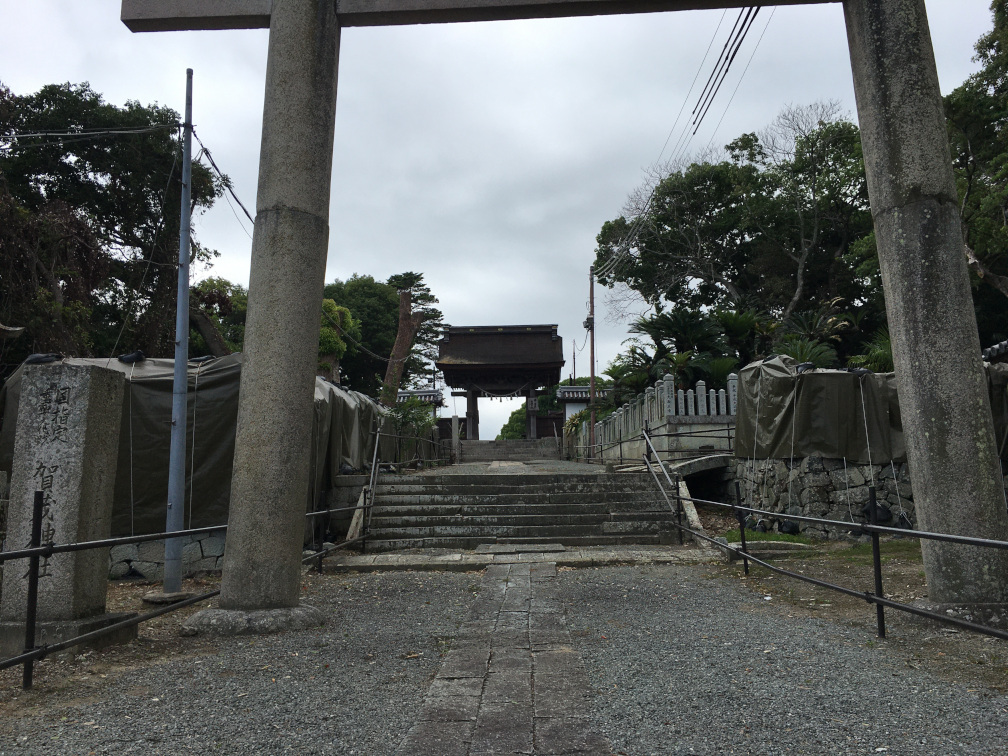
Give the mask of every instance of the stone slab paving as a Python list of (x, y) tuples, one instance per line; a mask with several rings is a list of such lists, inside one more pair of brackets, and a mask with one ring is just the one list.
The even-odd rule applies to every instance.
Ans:
[(581, 657), (571, 643), (562, 603), (556, 595), (556, 562), (493, 563), (487, 568), (474, 609), (430, 687), (419, 719), (398, 747), (397, 756), (489, 756), (493, 754), (565, 754), (571, 756), (612, 756), (610, 743), (592, 729), (589, 683)]
[(371, 554), (358, 554), (343, 552), (326, 560), (326, 569), (366, 572), (391, 570), (454, 571), (471, 571), (483, 569), (491, 565), (533, 562), (552, 562), (559, 566), (580, 567), (625, 565), (630, 564), (694, 564), (720, 560), (722, 556), (721, 552), (705, 548), (655, 545), (651, 546), (602, 546), (564, 547), (558, 544), (513, 545), (500, 544), (480, 548), (475, 551), (461, 551), (445, 549), (419, 549)]

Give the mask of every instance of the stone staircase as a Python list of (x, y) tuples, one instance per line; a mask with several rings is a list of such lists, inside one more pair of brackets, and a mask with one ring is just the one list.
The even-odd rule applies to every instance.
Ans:
[(557, 438), (474, 441), (466, 440), (460, 442), (461, 455), (459, 461), (463, 463), (490, 461), (534, 461), (560, 458), (560, 445)]
[(378, 551), (409, 548), (438, 548), (473, 549), (484, 544), (550, 543), (568, 545), (652, 544), (673, 541), (675, 519), (649, 475), (630, 473), (619, 474), (549, 473), (493, 474), (382, 475), (377, 487), (367, 549)]

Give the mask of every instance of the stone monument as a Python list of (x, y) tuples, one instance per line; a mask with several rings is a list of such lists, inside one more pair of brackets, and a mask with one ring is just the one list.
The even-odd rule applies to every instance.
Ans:
[[(123, 374), (99, 367), (59, 364), (27, 365), (23, 377), (16, 431), (8, 516), (7, 544), (10, 550), (29, 546), (35, 491), (43, 493), (42, 543), (59, 544), (109, 538), (124, 385)], [(36, 646), (56, 642), (112, 624), (130, 615), (106, 613), (108, 549), (97, 549), (51, 555), (40, 560)], [(9, 657), (23, 651), (27, 596), (27, 559), (5, 563), (0, 609), (0, 653)], [(123, 641), (137, 636), (135, 626), (103, 638), (97, 645)]]

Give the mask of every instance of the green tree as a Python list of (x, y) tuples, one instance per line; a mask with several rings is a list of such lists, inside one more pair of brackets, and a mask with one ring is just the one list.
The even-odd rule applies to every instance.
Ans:
[(340, 361), (348, 349), (348, 340), (359, 341), (361, 337), (361, 325), (352, 315), (349, 309), (335, 304), (332, 299), (323, 299), (318, 353), (319, 357), (318, 368), (322, 376), (335, 383), (340, 383)]
[(988, 344), (1008, 338), (1008, 310), (1004, 299), (1008, 294), (1008, 180), (1008, 0), (994, 0), (991, 4), (994, 28), (977, 41), (975, 59), (982, 67), (945, 98), (945, 108), (963, 223), (965, 250), (973, 276), (974, 296), (981, 342)]
[(422, 279), (422, 274), (406, 273), (390, 277), (387, 282), (376, 281), (372, 276), (353, 275), (345, 281), (336, 280), (325, 286), (323, 296), (348, 309), (360, 324), (361, 332), (359, 340), (351, 335), (346, 353), (339, 363), (343, 383), (356, 390), (375, 397), (379, 395), (396, 338), (399, 321), (399, 287), (410, 288), (414, 299), (414, 309), (422, 315), (422, 321), (415, 344), (404, 364), (402, 385), (412, 385), (425, 379), (432, 372), (431, 364), (437, 352), (436, 344), (442, 327), (440, 311), (435, 307), (437, 300)]
[(248, 302), (248, 294), (245, 288), (220, 277), (209, 277), (190, 287), (190, 356), (198, 356), (215, 353), (198, 321), (200, 317), (205, 317), (230, 352), (239, 352), (243, 350), (245, 324)]
[[(15, 95), (0, 84), (0, 206), (5, 232), (0, 233), (0, 322), (28, 326), (29, 334), (11, 345), (4, 357), (8, 367), (30, 351), (58, 350), (87, 355), (141, 349), (152, 355), (170, 354), (173, 342), (181, 183), (180, 115), (170, 108), (131, 101), (121, 107), (108, 103), (86, 84), (48, 85), (32, 95)], [(196, 215), (211, 206), (227, 184), (197, 163), (193, 165), (192, 198)], [(193, 258), (207, 261), (215, 255), (193, 239)]]
[(336, 280), (324, 287), (324, 298), (330, 299), (336, 304), (347, 308), (360, 323), (361, 335), (358, 344), (351, 341), (340, 365), (343, 382), (350, 388), (372, 396), (378, 395), (395, 339), (398, 321), (398, 296), (395, 288), (368, 276), (355, 275), (345, 281)]
[(872, 230), (858, 128), (839, 116), (836, 104), (817, 103), (807, 107), (788, 107), (760, 134), (744, 134), (727, 146), (727, 160), (700, 160), (687, 166), (666, 166), (658, 170), (628, 200), (621, 217), (604, 224), (598, 238), (595, 266), (602, 284), (623, 283), (652, 305), (688, 311), (713, 308), (737, 311), (752, 310), (768, 313), (780, 321), (838, 295), (851, 302), (860, 295), (859, 280), (846, 257), (852, 244)]
[(495, 439), (500, 440), (519, 440), (526, 438), (526, 405), (524, 401), (520, 407), (512, 411), (508, 419), (502, 427), (500, 432)]

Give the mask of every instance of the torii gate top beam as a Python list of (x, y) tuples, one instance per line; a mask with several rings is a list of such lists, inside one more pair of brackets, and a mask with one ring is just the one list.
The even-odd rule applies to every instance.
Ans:
[[(751, 5), (750, 0), (335, 0), (341, 27), (401, 25), (604, 15), (741, 7)], [(122, 0), (121, 19), (130, 30), (136, 32), (191, 30), (269, 28), (272, 0)], [(840, 0), (776, 0), (775, 5), (818, 4)]]

